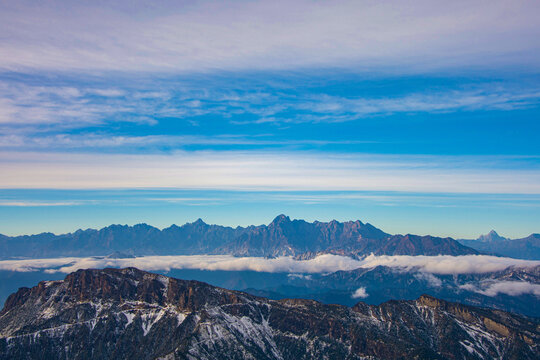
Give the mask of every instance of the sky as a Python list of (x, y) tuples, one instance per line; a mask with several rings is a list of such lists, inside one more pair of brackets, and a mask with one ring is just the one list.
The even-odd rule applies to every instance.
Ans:
[(278, 213), (305, 220), (364, 220), (388, 232), (474, 238), (495, 228), (503, 236), (517, 238), (540, 232), (540, 7), (537, 1), (335, 1), (156, 1), (151, 4), (140, 1), (47, 1), (0, 1), (0, 233), (10, 235), (46, 232), (64, 233), (83, 228), (144, 222), (161, 228), (198, 219), (229, 226), (269, 223)]

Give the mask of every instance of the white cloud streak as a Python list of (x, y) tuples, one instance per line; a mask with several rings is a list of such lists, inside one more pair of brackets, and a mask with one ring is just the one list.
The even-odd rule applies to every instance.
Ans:
[[(487, 111), (492, 110), (507, 111), (535, 106), (540, 103), (540, 91), (535, 88), (502, 87), (491, 84), (481, 84), (472, 89), (457, 89), (414, 93), (405, 95), (382, 97), (341, 97), (322, 94), (287, 93), (287, 84), (268, 88), (274, 95), (257, 92), (253, 93), (239, 85), (229, 85), (230, 89), (219, 89), (219, 85), (192, 80), (179, 88), (167, 89), (171, 85), (161, 79), (147, 85), (151, 88), (165, 87), (155, 96), (124, 84), (125, 88), (96, 88), (81, 86), (39, 86), (10, 81), (0, 81), (0, 126), (10, 130), (21, 129), (31, 132), (42, 128), (55, 131), (114, 123), (128, 123), (155, 124), (162, 118), (192, 119), (206, 115), (214, 115), (226, 122), (238, 125), (256, 123), (286, 124), (291, 123), (330, 123), (354, 121), (369, 117), (386, 116), (398, 113), (446, 113), (460, 111)], [(130, 138), (112, 137), (108, 142), (116, 141), (118, 145)], [(148, 140), (163, 140), (167, 146), (167, 135)], [(34, 142), (44, 142), (48, 139), (36, 138)], [(250, 118), (238, 120), (239, 115), (246, 115)]]
[(426, 282), (432, 287), (438, 287), (442, 285), (442, 281), (437, 277), (430, 273), (424, 272), (419, 272), (414, 274), (414, 276), (418, 279)]
[(98, 125), (111, 122), (111, 118), (116, 122), (155, 124), (156, 122), (150, 115), (168, 114), (167, 106), (163, 106), (147, 109), (153, 104), (122, 98), (123, 90), (106, 88), (98, 89), (70, 86), (34, 86), (17, 82), (1, 81), (0, 86), (0, 126), (14, 128), (25, 128), (31, 130), (41, 127), (53, 126), (55, 131)]
[(503, 294), (511, 296), (519, 296), (525, 294), (531, 294), (540, 297), (540, 284), (535, 284), (525, 281), (487, 281), (480, 284), (479, 287), (473, 284), (466, 284), (459, 287), (465, 290), (472, 291), (488, 296), (493, 297), (499, 294)]
[(301, 106), (323, 113), (351, 113), (359, 117), (373, 115), (396, 113), (437, 112), (450, 112), (458, 110), (507, 110), (525, 107), (529, 105), (537, 103), (540, 96), (540, 91), (526, 91), (512, 92), (501, 89), (477, 89), (475, 90), (458, 90), (443, 92), (410, 94), (402, 97), (386, 98), (344, 98), (328, 96), (318, 96), (314, 98), (312, 103), (301, 104)]
[(74, 206), (86, 204), (90, 203), (94, 203), (94, 201), (53, 201), (55, 202), (47, 201), (32, 201), (22, 200), (24, 201), (18, 200), (0, 200), (0, 206), (13, 207), (39, 207), (62, 206)]
[(449, 256), (450, 255), (428, 256), (405, 256), (407, 255), (396, 256), (384, 255), (380, 256), (370, 255), (362, 260), (361, 267), (373, 267), (381, 265), (384, 266), (411, 269), (418, 269), (426, 273), (435, 274), (458, 274), (483, 273), (499, 271), (511, 266), (523, 267), (540, 265), (540, 261), (519, 260), (518, 259), (481, 255)]
[(310, 66), (351, 66), (369, 69), (393, 66), (412, 68), (436, 68), (460, 65), (484, 65), (488, 59), (495, 63), (533, 63), (538, 54), (539, 22), (539, 4), (533, 1), (439, 1), (391, 2), (358, 1), (321, 2), (299, 1), (167, 2), (155, 6), (144, 2), (82, 2), (52, 1), (38, 4), (34, 2), (3, 2), (0, 14), (0, 32), (4, 35), (0, 50), (0, 68), (12, 70), (28, 69), (67, 70), (142, 70), (179, 71), (225, 69), (296, 68)]
[[(513, 161), (494, 157), (466, 157), (456, 158), (440, 156), (410, 156), (360, 155), (277, 152), (235, 151), (207, 152), (178, 152), (171, 154), (143, 155), (7, 152), (0, 152), (0, 165), (4, 172), (0, 180), (0, 188), (54, 188), (77, 189), (130, 188), (158, 188), (268, 190), (359, 190), (464, 193), (495, 193), (540, 194), (540, 171), (530, 167), (526, 169), (513, 167)], [(494, 165), (500, 160), (505, 167)]]
[(256, 257), (235, 257), (227, 255), (158, 256), (147, 256), (134, 258), (114, 259), (93, 257), (83, 258), (28, 259), (18, 260), (0, 260), (0, 270), (24, 272), (33, 271), (59, 272), (68, 273), (81, 269), (90, 268), (119, 267), (136, 267), (143, 270), (154, 271), (160, 270), (187, 269), (237, 271), (254, 271), (259, 272), (304, 274), (315, 273), (327, 273), (342, 270), (353, 270), (359, 268), (371, 268), (382, 265), (416, 272), (420, 271), (431, 274), (465, 274), (484, 273), (503, 270), (510, 266), (525, 267), (540, 266), (540, 261), (532, 261), (481, 255), (453, 256), (376, 256), (372, 255), (360, 260), (336, 255), (326, 254), (309, 260), (299, 261), (289, 257), (280, 257), (271, 259)]
[(284, 146), (313, 145), (343, 145), (372, 143), (368, 141), (349, 141), (301, 140), (273, 140), (262, 137), (239, 135), (194, 136), (184, 135), (175, 136), (171, 135), (118, 136), (114, 135), (95, 134), (75, 135), (63, 134), (34, 136), (36, 135), (12, 134), (14, 135), (0, 135), (0, 148), (21, 150), (36, 149), (101, 149), (106, 148), (121, 149), (163, 147), (181, 148), (185, 146), (198, 145), (210, 146), (231, 145), (256, 146), (261, 147)]

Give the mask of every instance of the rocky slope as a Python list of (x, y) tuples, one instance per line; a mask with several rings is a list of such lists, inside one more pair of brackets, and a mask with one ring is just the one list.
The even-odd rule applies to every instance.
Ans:
[(540, 321), (504, 312), (449, 303), (427, 296), (411, 301), (392, 301), (376, 306), (359, 303), (352, 308), (336, 305), (326, 305), (310, 300), (287, 300), (275, 301), (214, 287), (200, 282), (178, 280), (130, 268), (126, 269), (81, 270), (67, 276), (64, 281), (44, 282), (33, 288), (23, 288), (8, 298), (0, 316), (0, 359), (87, 359), (91, 358), (112, 359), (388, 359), (534, 359), (540, 358)]
[(99, 230), (88, 229), (62, 235), (47, 233), (37, 235), (12, 237), (0, 236), (0, 253), (4, 258), (21, 256), (28, 257), (83, 256), (106, 255), (116, 251), (128, 254), (152, 255), (228, 254), (242, 256), (300, 256), (324, 252), (351, 255), (383, 254), (392, 255), (454, 255), (477, 254), (476, 250), (465, 246), (452, 239), (427, 236), (403, 235), (390, 235), (368, 223), (353, 221), (341, 223), (336, 221), (311, 223), (301, 220), (291, 220), (288, 216), (280, 215), (268, 225), (231, 228), (217, 225), (209, 225), (200, 220), (180, 226), (174, 226), (161, 230), (145, 224), (130, 226), (113, 225)]

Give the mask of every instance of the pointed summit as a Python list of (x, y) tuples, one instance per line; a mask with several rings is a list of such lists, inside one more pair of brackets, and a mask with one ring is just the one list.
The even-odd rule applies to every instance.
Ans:
[(495, 230), (491, 230), (488, 234), (482, 235), (476, 240), (484, 242), (500, 241), (503, 240), (508, 240), (505, 238), (500, 236)]
[(191, 224), (195, 225), (202, 226), (207, 224), (200, 218), (199, 218), (194, 222)]
[(286, 223), (291, 221), (289, 217), (283, 214), (280, 214), (273, 220), (271, 224), (277, 225), (278, 224)]

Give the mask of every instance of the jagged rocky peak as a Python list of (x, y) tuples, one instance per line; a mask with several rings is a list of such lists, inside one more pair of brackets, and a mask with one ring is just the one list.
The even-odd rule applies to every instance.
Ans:
[(0, 359), (21, 359), (36, 358), (59, 359), (107, 358), (122, 359), (282, 359), (413, 359), (539, 359), (540, 320), (503, 312), (450, 303), (425, 295), (413, 301), (392, 301), (376, 306), (359, 303), (352, 308), (338, 305), (325, 305), (315, 301), (298, 299), (275, 301), (214, 287), (201, 282), (180, 280), (129, 268), (125, 269), (80, 270), (67, 276), (64, 281), (42, 282), (31, 289), (23, 288), (9, 298), (0, 315)]
[(440, 307), (442, 303), (439, 299), (436, 298), (426, 294), (422, 294), (417, 300), (416, 299), (417, 303), (427, 306), (434, 307)]
[(281, 214), (277, 216), (276, 217), (270, 224), (271, 225), (277, 225), (291, 222), (291, 221), (290, 217), (283, 214)]
[(207, 224), (200, 218), (199, 218), (191, 224), (194, 224), (192, 225), (201, 226), (206, 226)]
[(491, 230), (488, 234), (480, 235), (478, 239), (476, 240), (480, 241), (485, 242), (499, 241), (508, 240), (508, 239), (499, 235), (495, 230)]

